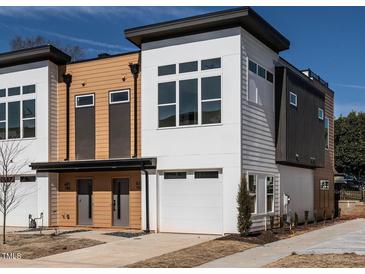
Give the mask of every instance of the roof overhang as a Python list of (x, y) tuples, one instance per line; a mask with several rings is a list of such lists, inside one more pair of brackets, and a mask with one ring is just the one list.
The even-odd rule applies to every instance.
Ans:
[(31, 163), (30, 167), (38, 172), (52, 172), (56, 173), (75, 172), (86, 172), (109, 171), (138, 170), (149, 169), (156, 169), (156, 158), (133, 158), (131, 159), (123, 159), (101, 160), (84, 160), (74, 161), (52, 162), (45, 162)]
[(290, 41), (267, 22), (252, 9), (249, 7), (242, 7), (233, 9), (211, 13), (160, 23), (133, 28), (125, 30), (125, 35), (127, 39), (140, 48), (142, 43), (150, 42), (165, 39), (206, 32), (240, 26), (250, 33), (274, 51), (279, 52), (288, 49), (290, 45)]
[(47, 60), (49, 60), (58, 65), (66, 64), (66, 63), (70, 62), (71, 58), (70, 56), (55, 47), (51, 45), (45, 45), (43, 46), (30, 48), (14, 51), (3, 53), (0, 54), (0, 68), (30, 63)]

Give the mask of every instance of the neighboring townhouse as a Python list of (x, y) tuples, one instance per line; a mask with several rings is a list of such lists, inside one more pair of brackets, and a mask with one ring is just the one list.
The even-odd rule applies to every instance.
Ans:
[(7, 224), (11, 226), (28, 226), (28, 217), (30, 213), (33, 218), (39, 218), (43, 212), (43, 224), (47, 227), (49, 218), (49, 193), (48, 184), (49, 178), (47, 173), (39, 174), (29, 168), (28, 164), (35, 161), (47, 161), (51, 158), (52, 149), (56, 142), (55, 137), (56, 125), (54, 117), (57, 92), (57, 83), (59, 79), (58, 65), (63, 65), (70, 61), (70, 57), (51, 45), (4, 53), (0, 54), (0, 141), (3, 146), (4, 142), (18, 144), (22, 151), (18, 158), (14, 159), (14, 169), (21, 168), (14, 176), (14, 181), (19, 183), (17, 190), (17, 196), (21, 202), (7, 217)]
[(110, 56), (102, 55), (98, 58), (68, 64), (62, 68), (64, 77), (58, 84), (57, 111), (57, 144), (55, 148), (55, 158), (48, 162), (38, 162), (32, 164), (32, 168), (38, 171), (52, 173), (54, 178), (51, 183), (51, 193), (52, 197), (51, 209), (53, 213), (50, 222), (52, 226), (81, 226), (104, 227), (117, 227), (141, 229), (141, 176), (147, 173), (146, 169), (155, 169), (155, 159), (147, 158), (141, 160), (140, 133), (140, 114), (141, 110), (140, 95), (139, 51), (123, 54)]
[[(313, 211), (318, 208), (316, 200), (323, 194), (315, 186), (321, 174), (316, 168), (331, 170), (332, 161), (325, 165), (325, 115), (332, 121), (334, 113), (324, 108), (333, 108), (333, 100), (327, 100), (325, 94), (330, 93), (317, 86), (316, 82), (278, 56), (280, 52), (289, 48), (289, 41), (250, 8), (239, 8), (129, 29), (125, 31), (125, 37), (141, 49), (141, 69), (142, 73), (141, 94), (141, 145), (142, 157), (157, 157), (156, 171), (149, 171), (148, 215), (142, 214), (143, 226), (145, 228), (145, 216), (149, 216), (151, 230), (165, 232), (220, 233), (237, 232), (237, 210), (236, 197), (241, 176), (246, 176), (252, 201), (253, 230), (265, 229), (270, 223), (270, 216), (279, 217), (286, 208), (294, 216), (297, 212), (300, 221), (304, 221), (304, 212), (309, 210), (309, 218), (313, 219)], [(329, 180), (329, 189), (333, 188), (331, 173), (322, 178)], [(290, 199), (288, 206), (284, 206), (284, 195)], [(142, 199), (142, 210), (146, 209), (146, 201)], [(146, 184), (142, 177), (142, 193)]]

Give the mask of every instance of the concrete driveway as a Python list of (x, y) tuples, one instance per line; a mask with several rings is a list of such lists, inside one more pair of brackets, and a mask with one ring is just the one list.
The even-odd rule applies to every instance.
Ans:
[(303, 234), (298, 236), (264, 245), (231, 255), (205, 264), (199, 267), (207, 267), (211, 268), (216, 267), (249, 267), (253, 268), (258, 267), (262, 267), (279, 259), (288, 256), (293, 252), (300, 254), (307, 253), (341, 253), (354, 252), (358, 254), (365, 254), (365, 219), (356, 219)]
[[(120, 267), (153, 257), (181, 249), (207, 241), (219, 237), (218, 235), (200, 235), (186, 234), (155, 233), (134, 238), (120, 238), (112, 236), (116, 239), (100, 245), (58, 254), (33, 260), (0, 260), (0, 267)], [(76, 234), (71, 237), (77, 237)]]

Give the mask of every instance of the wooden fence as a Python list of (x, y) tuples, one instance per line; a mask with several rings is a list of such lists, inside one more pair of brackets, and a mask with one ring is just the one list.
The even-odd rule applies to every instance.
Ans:
[(342, 189), (340, 192), (340, 200), (356, 200), (363, 201), (365, 198), (365, 190), (346, 190)]

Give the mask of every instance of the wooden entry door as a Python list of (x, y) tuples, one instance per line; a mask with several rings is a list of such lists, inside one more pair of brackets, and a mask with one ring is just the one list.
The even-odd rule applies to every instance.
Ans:
[(113, 192), (113, 226), (129, 226), (129, 180), (126, 178), (114, 178), (112, 182)]
[(93, 221), (92, 220), (92, 201), (93, 183), (92, 179), (78, 179), (77, 182), (77, 195), (78, 221), (78, 225), (92, 225)]

